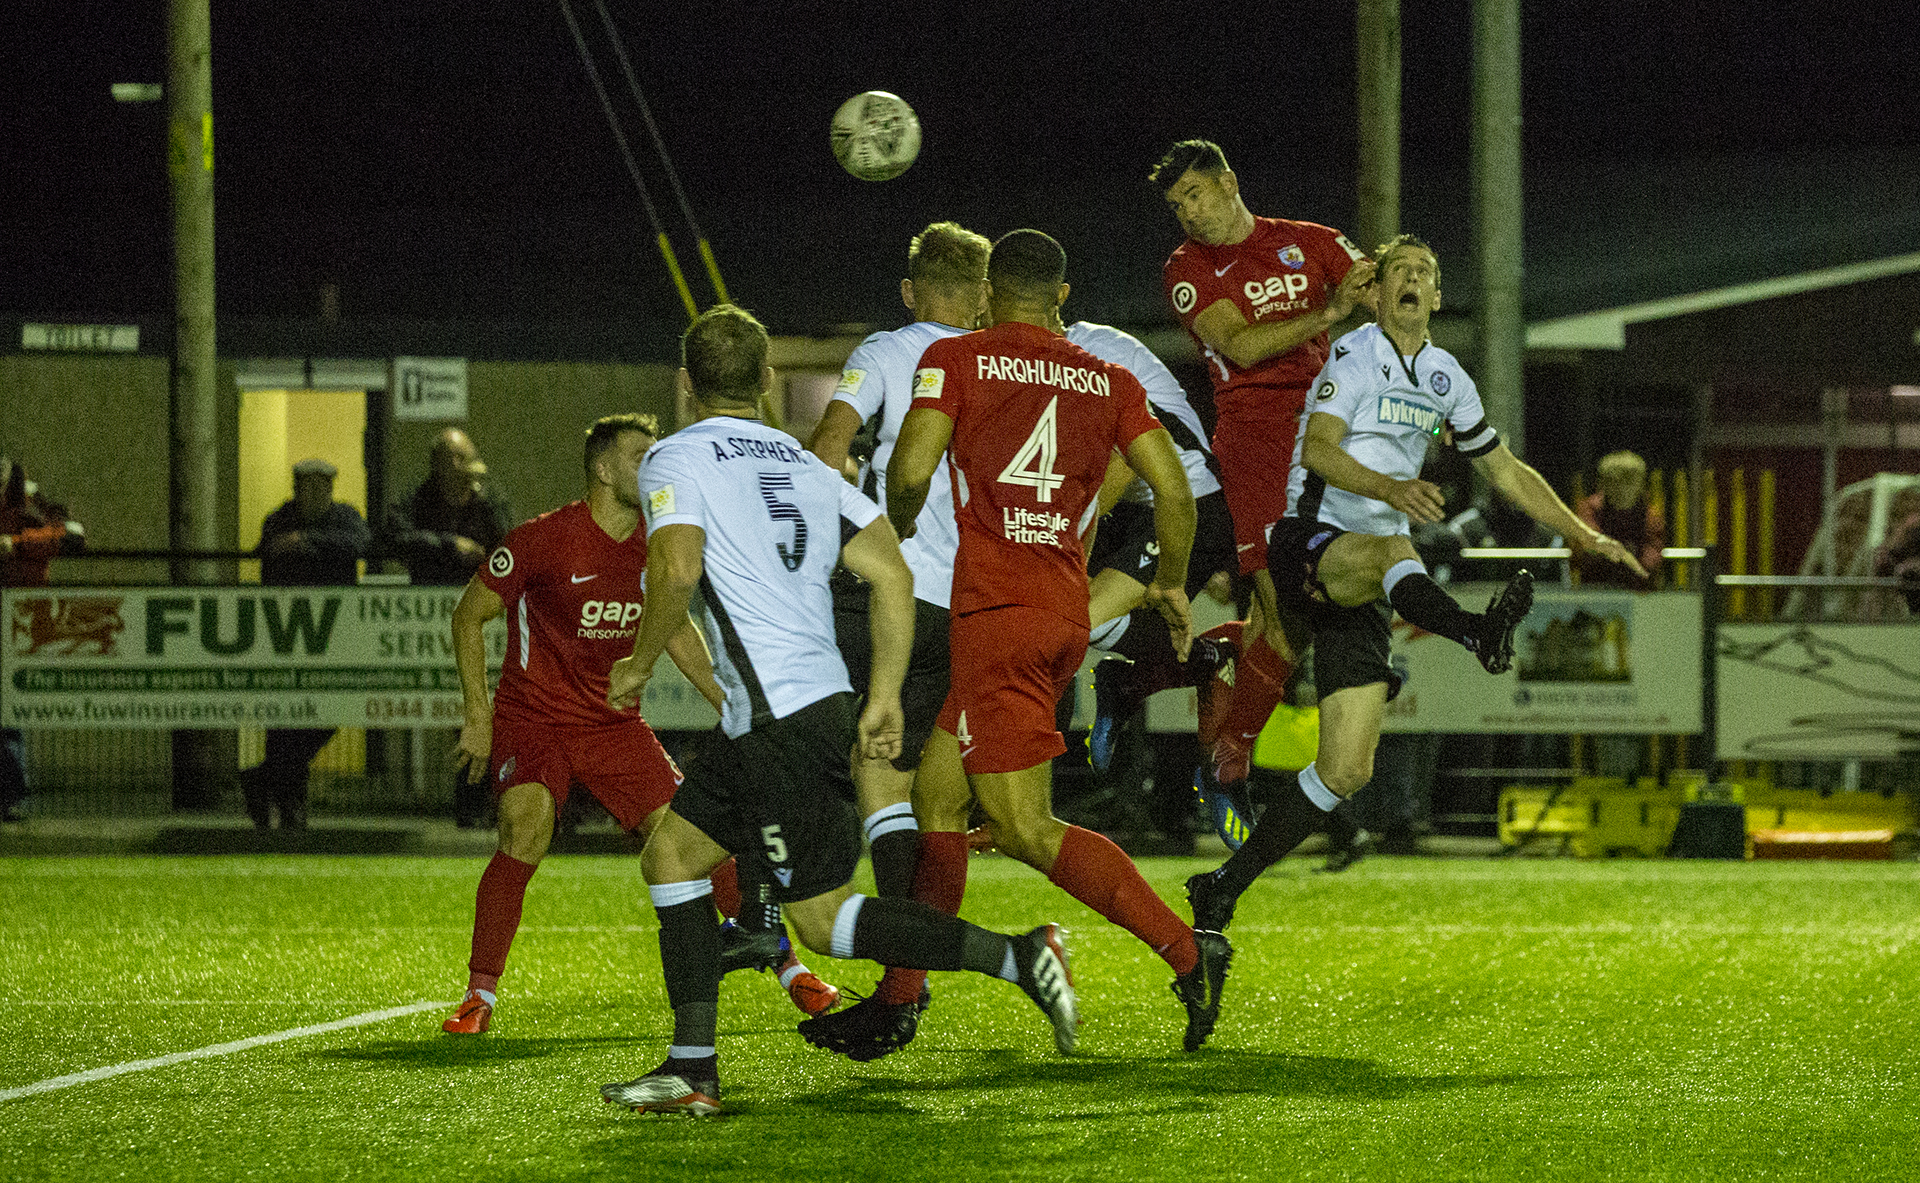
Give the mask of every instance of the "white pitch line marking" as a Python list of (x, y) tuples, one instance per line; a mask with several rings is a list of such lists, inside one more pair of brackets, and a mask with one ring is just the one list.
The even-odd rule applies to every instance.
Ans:
[(163, 1067), (194, 1060), (227, 1055), (274, 1043), (366, 1025), (427, 1010), (449, 1007), (454, 1003), (423, 1001), (408, 1005), (367, 1012), (334, 1021), (271, 1033), (179, 1053), (102, 1067), (0, 1091), (1, 1102), (109, 1078), (122, 1074)]

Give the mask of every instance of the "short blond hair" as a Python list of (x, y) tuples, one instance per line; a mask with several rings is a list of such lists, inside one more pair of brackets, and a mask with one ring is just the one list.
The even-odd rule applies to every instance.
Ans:
[(1647, 471), (1645, 461), (1637, 454), (1628, 450), (1620, 450), (1609, 454), (1600, 459), (1597, 466), (1599, 476), (1603, 481), (1610, 480), (1643, 479)]

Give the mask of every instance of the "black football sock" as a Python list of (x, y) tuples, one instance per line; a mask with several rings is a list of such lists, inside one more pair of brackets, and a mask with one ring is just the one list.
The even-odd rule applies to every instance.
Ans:
[(854, 924), (852, 956), (902, 968), (945, 971), (965, 969), (1000, 977), (1008, 959), (1009, 939), (912, 900), (865, 897)]
[(771, 885), (757, 877), (759, 869), (748, 863), (741, 863), (738, 878), (741, 901), (740, 912), (735, 922), (740, 928), (749, 932), (777, 931), (782, 928), (781, 905), (772, 899)]
[(1153, 663), (1172, 653), (1172, 642), (1164, 620), (1157, 611), (1146, 609), (1134, 609), (1129, 615), (1128, 627), (1112, 645), (1110, 652), (1139, 663)]
[(710, 897), (704, 894), (696, 898), (664, 906), (656, 904), (662, 968), (669, 1002), (675, 1017), (674, 1046), (685, 1048), (713, 1047), (716, 1033), (721, 940)]
[(1471, 648), (1472, 639), (1478, 630), (1479, 615), (1466, 611), (1422, 569), (1403, 574), (1388, 588), (1388, 599), (1395, 611), (1408, 622), (1435, 634), (1447, 637)]
[(891, 831), (870, 839), (870, 856), (877, 892), (881, 898), (912, 899), (919, 838), (918, 828), (904, 828)]
[(1265, 810), (1248, 838), (1213, 875), (1215, 885), (1236, 899), (1266, 870), (1277, 863), (1310, 836), (1321, 831), (1328, 821), (1328, 812), (1317, 805), (1297, 785), (1281, 789), (1278, 799)]

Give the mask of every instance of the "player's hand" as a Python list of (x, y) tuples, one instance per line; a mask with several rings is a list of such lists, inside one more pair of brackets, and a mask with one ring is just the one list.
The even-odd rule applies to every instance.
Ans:
[(1329, 300), (1328, 309), (1333, 316), (1336, 324), (1349, 316), (1365, 295), (1375, 276), (1375, 263), (1370, 259), (1364, 259), (1354, 263)]
[(1383, 499), (1393, 508), (1407, 515), (1410, 521), (1417, 523), (1441, 522), (1444, 511), (1444, 497), (1440, 488), (1433, 483), (1417, 479), (1396, 481)]
[(644, 691), (651, 675), (651, 667), (643, 668), (632, 655), (616, 660), (610, 671), (607, 702), (614, 710), (626, 710), (638, 706), (644, 695)]
[(894, 759), (900, 755), (903, 747), (904, 715), (897, 694), (886, 698), (870, 695), (858, 722), (858, 738), (860, 755), (867, 760)]
[(1183, 662), (1187, 659), (1192, 643), (1192, 626), (1189, 600), (1183, 587), (1163, 587), (1157, 584), (1148, 584), (1142, 603), (1158, 612), (1166, 623), (1178, 659)]
[(456, 553), (463, 558), (471, 560), (485, 557), (487, 551), (476, 540), (462, 535), (454, 535), (454, 546)]
[(1591, 551), (1617, 564), (1625, 566), (1644, 580), (1649, 574), (1633, 553), (1617, 540), (1603, 534), (1596, 534), (1583, 544), (1583, 549)]
[(469, 721), (462, 727), (452, 758), (452, 765), (457, 770), (464, 769), (467, 783), (476, 784), (485, 779), (490, 759), (492, 723), (490, 718), (476, 722)]

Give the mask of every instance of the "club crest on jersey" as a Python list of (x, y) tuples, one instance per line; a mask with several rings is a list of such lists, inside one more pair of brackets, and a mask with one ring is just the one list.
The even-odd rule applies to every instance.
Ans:
[(1197, 297), (1197, 290), (1192, 283), (1183, 281), (1175, 285), (1171, 293), (1172, 302), (1176, 312), (1183, 315), (1192, 310), (1195, 305)]
[(673, 484), (668, 484), (650, 492), (648, 500), (649, 512), (651, 516), (673, 513), (675, 508), (675, 493)]
[(945, 374), (943, 369), (936, 368), (927, 368), (916, 371), (912, 389), (912, 397), (938, 399), (943, 392)]
[(1314, 398), (1318, 402), (1325, 402), (1334, 398), (1338, 390), (1337, 383), (1330, 379), (1322, 381), (1316, 389)]
[(1443, 396), (1449, 393), (1451, 385), (1450, 377), (1444, 371), (1436, 370), (1430, 376), (1430, 385), (1435, 394)]
[(838, 384), (833, 392), (835, 396), (842, 395), (852, 396), (856, 395), (867, 375), (866, 371), (855, 368), (847, 368), (843, 373)]
[(493, 551), (488, 563), (489, 571), (495, 578), (503, 578), (512, 572), (514, 564), (514, 559), (509, 549), (504, 546), (500, 546)]
[(516, 766), (516, 757), (510, 756), (499, 769), (498, 778), (502, 783), (506, 783), (513, 773)]
[(1305, 266), (1305, 257), (1302, 249), (1297, 243), (1276, 251), (1279, 262), (1291, 269), (1298, 270)]

